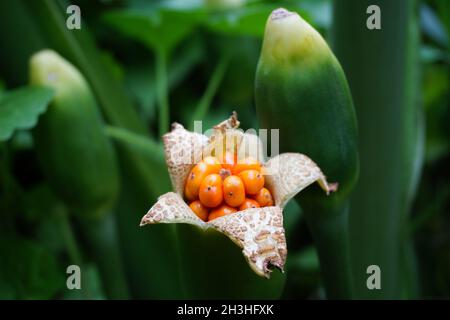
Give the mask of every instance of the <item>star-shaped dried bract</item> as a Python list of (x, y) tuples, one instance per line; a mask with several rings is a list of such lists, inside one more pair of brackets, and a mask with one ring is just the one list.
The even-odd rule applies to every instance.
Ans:
[[(186, 223), (194, 225), (204, 230), (212, 228), (224, 234), (242, 249), (243, 254), (250, 266), (258, 275), (269, 278), (272, 266), (283, 271), (287, 253), (287, 247), (283, 222), (283, 209), (287, 202), (299, 192), (311, 184), (317, 181), (327, 194), (336, 190), (338, 184), (329, 184), (319, 167), (310, 159), (304, 155), (296, 153), (286, 153), (275, 156), (265, 163), (262, 151), (262, 143), (256, 135), (247, 133), (237, 129), (240, 125), (235, 112), (231, 117), (214, 127), (214, 132), (209, 138), (203, 134), (187, 131), (182, 125), (175, 123), (172, 127), (172, 131), (163, 136), (166, 160), (170, 176), (175, 192), (170, 192), (160, 196), (157, 202), (141, 220), (141, 225), (160, 223)], [(204, 157), (212, 154), (217, 146), (226, 145), (231, 148), (236, 148), (239, 156), (251, 156), (263, 164), (263, 169), (268, 189), (273, 193), (275, 205), (270, 207), (254, 208), (241, 211), (206, 222), (200, 219), (189, 207), (183, 199), (184, 186), (188, 175), (193, 166)], [(232, 142), (230, 146), (226, 143)]]

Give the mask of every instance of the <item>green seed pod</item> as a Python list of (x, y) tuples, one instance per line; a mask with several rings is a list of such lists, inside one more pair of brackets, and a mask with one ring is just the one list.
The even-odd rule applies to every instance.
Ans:
[(50, 87), (55, 90), (55, 96), (48, 110), (40, 119), (38, 124), (33, 133), (34, 137), (36, 150), (44, 173), (55, 193), (73, 210), (78, 214), (93, 217), (98, 217), (111, 209), (118, 193), (119, 183), (117, 162), (112, 144), (103, 133), (101, 116), (98, 110), (95, 99), (85, 79), (76, 68), (56, 53), (49, 50), (43, 50), (33, 55), (30, 61), (30, 84)]
[[(358, 163), (356, 139), (356, 123), (352, 100), (344, 73), (339, 63), (320, 34), (296, 13), (281, 9), (273, 11), (267, 22), (262, 50), (257, 70), (255, 99), (258, 115), (263, 128), (280, 128), (280, 152), (301, 152), (314, 159), (331, 181), (339, 182), (339, 191), (333, 197), (345, 198), (352, 189), (356, 181), (358, 170)], [(322, 200), (323, 195), (319, 194)]]
[(267, 22), (262, 50), (257, 70), (255, 84), (255, 98), (258, 115), (262, 128), (280, 129), (279, 152), (301, 152), (315, 161), (330, 181), (338, 183), (339, 189), (332, 195), (327, 197), (315, 190), (309, 190), (296, 198), (304, 210), (306, 219), (317, 246), (324, 284), (329, 298), (350, 298), (352, 294), (352, 274), (350, 266), (348, 235), (348, 197), (356, 182), (358, 174), (357, 131), (353, 103), (344, 73), (339, 63), (320, 34), (296, 13), (281, 8), (271, 13)]

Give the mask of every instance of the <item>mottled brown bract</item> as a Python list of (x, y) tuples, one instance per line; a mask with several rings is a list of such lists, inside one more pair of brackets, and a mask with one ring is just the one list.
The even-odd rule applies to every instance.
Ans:
[(163, 138), (165, 156), (172, 184), (175, 190), (178, 194), (182, 195), (186, 178), (189, 172), (197, 161), (195, 161), (200, 155), (198, 151), (201, 152), (202, 148), (206, 146), (208, 141), (207, 137), (203, 135), (185, 130), (183, 126), (175, 122), (172, 126), (172, 131), (164, 135)]
[[(210, 139), (203, 135), (187, 131), (179, 124), (174, 125), (172, 131), (163, 137), (168, 168), (175, 191), (164, 194), (142, 219), (141, 225), (160, 223), (185, 223), (195, 225), (204, 230), (212, 228), (226, 235), (237, 245), (242, 249), (243, 254), (251, 268), (260, 276), (269, 278), (272, 266), (283, 270), (287, 254), (287, 247), (283, 222), (282, 210), (287, 202), (299, 192), (311, 184), (317, 181), (327, 194), (336, 186), (328, 184), (325, 177), (318, 166), (306, 156), (298, 153), (290, 153), (278, 155), (264, 164), (263, 170), (270, 190), (274, 196), (275, 206), (259, 208), (251, 208), (231, 214), (206, 222), (198, 218), (185, 202), (182, 197), (185, 182), (194, 163), (202, 157), (210, 155), (212, 144), (217, 144), (226, 134), (236, 138), (237, 151), (243, 142), (257, 144), (259, 148), (250, 148), (247, 153), (242, 151), (243, 156), (250, 156), (264, 163), (262, 154), (261, 141), (257, 136), (234, 129), (238, 126), (237, 115), (233, 114), (229, 119), (219, 124)], [(190, 157), (195, 160), (191, 164), (186, 164), (178, 157)]]
[(322, 188), (327, 194), (336, 191), (337, 185), (327, 183), (326, 179), (320, 169), (311, 159), (304, 155), (297, 153), (284, 153), (271, 159), (265, 164), (264, 168), (267, 174), (266, 177), (267, 186), (272, 192), (276, 204), (282, 208), (286, 205), (288, 201), (305, 188), (316, 181), (319, 183)]

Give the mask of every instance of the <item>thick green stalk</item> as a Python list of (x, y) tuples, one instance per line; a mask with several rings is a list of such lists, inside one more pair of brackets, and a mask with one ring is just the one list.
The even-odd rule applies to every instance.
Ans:
[(348, 299), (352, 298), (352, 288), (349, 239), (348, 216), (348, 200), (339, 206), (326, 208), (325, 206), (316, 205), (312, 205), (308, 202), (304, 202), (299, 200), (305, 213), (308, 225), (314, 238), (319, 257), (323, 282), (326, 286), (327, 293), (327, 297), (331, 299)]
[[(69, 257), (70, 262), (81, 267), (81, 270), (83, 270), (83, 265), (84, 265), (81, 252), (77, 242), (71, 222), (69, 219), (68, 214), (65, 208), (58, 208), (58, 211), (56, 212), (61, 233), (64, 239), (66, 250)], [(84, 286), (82, 289), (82, 295), (84, 299), (89, 299), (93, 296), (89, 290), (90, 286)]]
[(271, 279), (266, 279), (258, 276), (249, 266), (242, 254), (242, 250), (233, 243), (229, 238), (215, 230), (211, 229), (204, 231), (196, 226), (181, 224), (177, 225), (181, 251), (182, 279), (185, 285), (186, 295), (188, 299), (277, 299), (281, 296), (286, 278), (279, 270), (274, 270), (271, 274)]
[(165, 50), (157, 50), (156, 53), (156, 57), (155, 61), (156, 65), (156, 86), (157, 96), (159, 111), (159, 136), (161, 137), (168, 132), (169, 126), (169, 94), (169, 90), (167, 76), (167, 65), (168, 55)]
[(115, 216), (110, 213), (99, 219), (79, 219), (83, 235), (86, 240), (89, 252), (96, 263), (100, 271), (100, 275), (105, 292), (110, 299), (128, 299), (129, 295), (126, 280), (124, 276), (123, 261), (120, 253), (119, 238), (117, 233)]
[[(346, 72), (353, 95), (358, 117), (360, 142), (359, 147), (361, 163), (360, 177), (351, 201), (350, 222), (352, 262), (355, 279), (356, 298), (372, 298), (389, 299), (401, 297), (401, 275), (399, 264), (401, 260), (402, 230), (406, 223), (405, 216), (418, 173), (417, 157), (420, 147), (417, 101), (417, 57), (418, 43), (415, 1), (404, 0), (392, 1), (388, 0), (376, 2), (381, 12), (381, 30), (369, 30), (366, 26), (366, 21), (370, 15), (365, 12), (374, 1), (362, 0), (336, 1), (334, 8), (334, 21), (332, 32), (334, 49)], [(369, 290), (366, 285), (367, 275), (366, 270), (369, 265), (378, 265), (381, 270), (381, 290)]]
[(347, 224), (347, 201), (358, 176), (358, 158), (356, 146), (356, 124), (352, 100), (345, 77), (339, 63), (320, 34), (295, 13), (280, 9), (273, 12), (267, 23), (261, 56), (259, 62), (256, 77), (256, 106), (262, 128), (280, 129), (279, 152), (297, 152), (305, 154), (318, 164), (330, 182), (339, 182), (338, 191), (328, 197), (316, 188), (310, 188), (296, 197), (304, 212), (317, 246), (325, 289), (329, 298), (350, 298), (352, 286), (348, 249)]

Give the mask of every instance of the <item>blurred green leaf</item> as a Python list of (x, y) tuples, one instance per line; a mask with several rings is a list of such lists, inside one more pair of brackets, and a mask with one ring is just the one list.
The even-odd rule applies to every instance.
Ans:
[[(424, 69), (423, 92), (424, 105), (427, 109), (435, 105), (444, 99), (445, 99), (447, 93), (450, 88), (449, 78), (448, 71), (440, 66), (433, 65), (428, 67)], [(442, 113), (438, 116), (441, 117)]]
[(261, 4), (262, 5), (250, 6), (211, 15), (206, 24), (209, 29), (215, 32), (234, 35), (249, 35), (258, 37), (262, 37), (264, 33), (264, 26), (267, 19), (274, 7), (273, 5)]
[(110, 72), (110, 74), (114, 77), (119, 81), (123, 81), (124, 75), (124, 71), (121, 65), (117, 62), (112, 54), (106, 51), (102, 51), (101, 53), (100, 51), (101, 59), (102, 59), (105, 66)]
[(429, 37), (438, 44), (444, 47), (448, 47), (448, 36), (446, 30), (444, 26), (441, 22), (439, 18), (431, 7), (423, 3), (420, 8), (420, 21), (422, 29), (425, 35)]
[(141, 42), (150, 48), (156, 51), (170, 52), (177, 44), (193, 31), (197, 24), (204, 15), (204, 12), (200, 10), (179, 10), (171, 8), (159, 7), (149, 7), (144, 10), (129, 9), (110, 11), (103, 15), (103, 19), (109, 24), (117, 30), (134, 39)]
[(283, 1), (276, 1), (267, 3), (261, 2), (256, 2), (243, 6), (237, 8), (211, 14), (206, 22), (206, 26), (212, 31), (232, 35), (245, 35), (249, 36), (262, 37), (264, 33), (264, 28), (267, 18), (274, 9), (281, 6), (290, 10), (299, 11), (304, 18), (313, 25), (323, 29), (328, 28), (331, 23), (331, 1), (327, 0), (315, 0), (311, 1), (300, 1), (296, 3)]
[(49, 103), (53, 96), (53, 90), (46, 88), (28, 87), (9, 92), (3, 95), (0, 101), (0, 141), (8, 140), (16, 129), (30, 129), (36, 125), (39, 115), (45, 112)]
[(420, 57), (422, 62), (427, 63), (433, 63), (441, 61), (449, 61), (449, 57), (448, 52), (437, 47), (426, 45), (422, 45), (420, 48)]
[[(155, 104), (156, 100), (155, 79), (155, 74), (153, 62), (149, 60), (131, 65), (126, 71), (125, 76), (125, 83), (132, 96), (136, 99), (142, 117), (149, 121), (154, 119), (156, 111)], [(168, 69), (168, 81), (169, 89), (173, 89), (183, 81), (190, 73), (195, 66), (200, 62), (204, 52), (204, 49), (200, 41), (190, 41), (183, 49), (175, 53), (173, 58), (170, 63)]]
[(249, 0), (203, 0), (204, 5), (208, 8), (208, 10), (214, 11), (218, 11), (230, 9), (239, 7), (244, 5)]
[(164, 8), (179, 11), (190, 11), (199, 9), (203, 7), (204, 0), (157, 0), (153, 1), (143, 0), (128, 0), (128, 6), (130, 9), (141, 10), (149, 10), (153, 9)]

